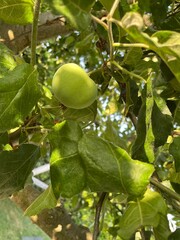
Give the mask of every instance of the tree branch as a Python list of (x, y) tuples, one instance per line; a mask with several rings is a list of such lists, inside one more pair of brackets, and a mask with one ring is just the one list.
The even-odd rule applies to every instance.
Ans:
[(97, 240), (98, 237), (100, 233), (99, 225), (100, 223), (100, 216), (103, 204), (105, 199), (107, 195), (107, 193), (106, 192), (102, 192), (100, 196), (99, 200), (96, 207), (96, 212), (94, 225), (93, 240)]
[(158, 181), (153, 178), (151, 178), (150, 181), (152, 184), (164, 192), (171, 197), (175, 199), (180, 202), (180, 195), (177, 193), (168, 188), (162, 184)]
[(32, 28), (31, 41), (31, 65), (34, 66), (36, 65), (36, 50), (37, 42), (38, 26), (39, 12), (40, 10), (41, 0), (35, 0), (34, 13)]
[[(23, 26), (19, 25), (13, 25), (7, 24), (3, 22), (0, 22), (1, 26), (0, 31), (0, 42), (4, 43), (4, 44), (17, 54), (25, 48), (31, 45), (31, 35), (32, 29), (31, 25), (27, 25)], [(66, 25), (66, 21), (64, 17), (62, 16), (58, 16), (54, 15), (49, 12), (44, 13), (40, 14), (39, 19), (38, 30), (38, 34), (37, 38), (38, 42), (51, 38), (55, 37), (59, 35), (64, 35), (69, 33), (73, 30)]]

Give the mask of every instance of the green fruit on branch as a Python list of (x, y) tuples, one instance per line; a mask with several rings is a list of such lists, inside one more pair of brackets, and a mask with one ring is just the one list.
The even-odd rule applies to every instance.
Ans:
[(97, 95), (97, 87), (95, 83), (82, 68), (76, 64), (72, 63), (68, 63), (63, 65), (56, 71), (56, 72), (53, 78), (52, 83), (52, 90), (55, 96), (61, 103), (67, 107), (76, 109), (80, 109), (85, 108), (92, 104), (96, 99)]

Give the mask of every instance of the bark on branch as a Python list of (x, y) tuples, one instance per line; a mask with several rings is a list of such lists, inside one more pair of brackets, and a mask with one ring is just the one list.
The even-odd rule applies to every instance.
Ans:
[[(81, 225), (77, 225), (71, 218), (63, 206), (57, 206), (56, 208), (43, 210), (41, 213), (35, 216), (31, 217), (31, 220), (36, 224), (49, 236), (54, 240), (92, 240), (92, 235), (89, 230), (89, 229)], [(15, 202), (23, 211), (39, 196), (39, 191), (31, 186), (29, 184), (25, 189), (12, 196), (11, 200)]]
[[(18, 25), (13, 25), (7, 24), (3, 22), (0, 22), (1, 25), (0, 30), (0, 42), (4, 43), (7, 46), (16, 54), (23, 50), (23, 49), (31, 44), (31, 25), (24, 25), (26, 26)], [(59, 35), (64, 35), (70, 32), (71, 32), (71, 30), (66, 24), (65, 18), (62, 16), (56, 16), (50, 13), (51, 12), (45, 12), (47, 13), (42, 13), (39, 18), (38, 33), (38, 41), (46, 40), (47, 39), (58, 36)]]

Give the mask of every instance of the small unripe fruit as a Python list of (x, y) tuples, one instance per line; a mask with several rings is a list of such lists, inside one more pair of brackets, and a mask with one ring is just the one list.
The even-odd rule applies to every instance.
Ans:
[(97, 87), (95, 83), (82, 68), (76, 64), (72, 63), (68, 63), (63, 65), (58, 69), (54, 75), (52, 82), (52, 90), (55, 96), (61, 103), (67, 107), (76, 109), (80, 109), (85, 108), (92, 104), (96, 99), (97, 95)]

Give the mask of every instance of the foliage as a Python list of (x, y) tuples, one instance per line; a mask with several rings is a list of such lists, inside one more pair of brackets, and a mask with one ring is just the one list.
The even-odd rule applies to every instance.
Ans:
[(0, 19), (1, 19), (8, 23), (13, 24), (20, 24), (24, 25), (28, 23), (31, 23), (33, 19), (33, 1), (31, 0), (2, 0), (0, 4)]
[[(53, 208), (59, 200), (63, 200), (65, 205), (78, 222), (91, 225), (95, 221), (94, 234), (94, 240), (99, 234), (100, 230), (99, 221), (103, 223), (100, 239), (135, 239), (139, 234), (146, 239), (171, 239), (167, 216), (168, 212), (176, 217), (179, 210), (180, 159), (179, 152), (180, 119), (179, 115), (180, 77), (180, 37), (178, 21), (178, 13), (179, 1), (162, 0), (158, 1), (95, 0), (79, 1), (48, 1), (42, 4), (42, 8), (67, 17), (67, 26), (72, 30), (69, 34), (42, 42), (37, 49), (26, 48), (21, 54), (21, 62), (4, 44), (0, 45), (0, 144), (1, 151), (0, 192), (2, 197), (10, 195), (24, 187), (25, 182), (35, 165), (48, 161), (50, 165), (49, 187), (26, 211), (26, 215), (35, 215), (45, 208)], [(69, 62), (80, 64), (98, 86), (98, 98), (92, 105), (87, 108), (77, 110), (65, 107), (53, 96), (51, 89), (52, 78), (59, 66)], [(32, 22), (32, 1), (16, 0), (0, 2), (0, 19), (8, 23), (25, 24)], [(94, 210), (104, 195), (103, 203), (100, 207), (101, 219)], [(30, 59), (35, 49), (38, 65), (32, 66)], [(17, 10), (15, 6), (23, 7)], [(12, 11), (3, 11), (4, 8)]]
[(23, 216), (23, 211), (19, 208), (18, 208), (16, 204), (9, 199), (3, 199), (2, 201), (1, 199), (0, 210), (0, 217), (1, 215), (0, 221), (1, 227), (0, 238), (3, 239), (5, 238), (17, 240), (27, 237), (26, 238), (31, 236), (35, 238), (43, 238), (43, 240), (49, 240), (49, 238), (39, 227), (32, 223), (32, 221), (25, 216)]

